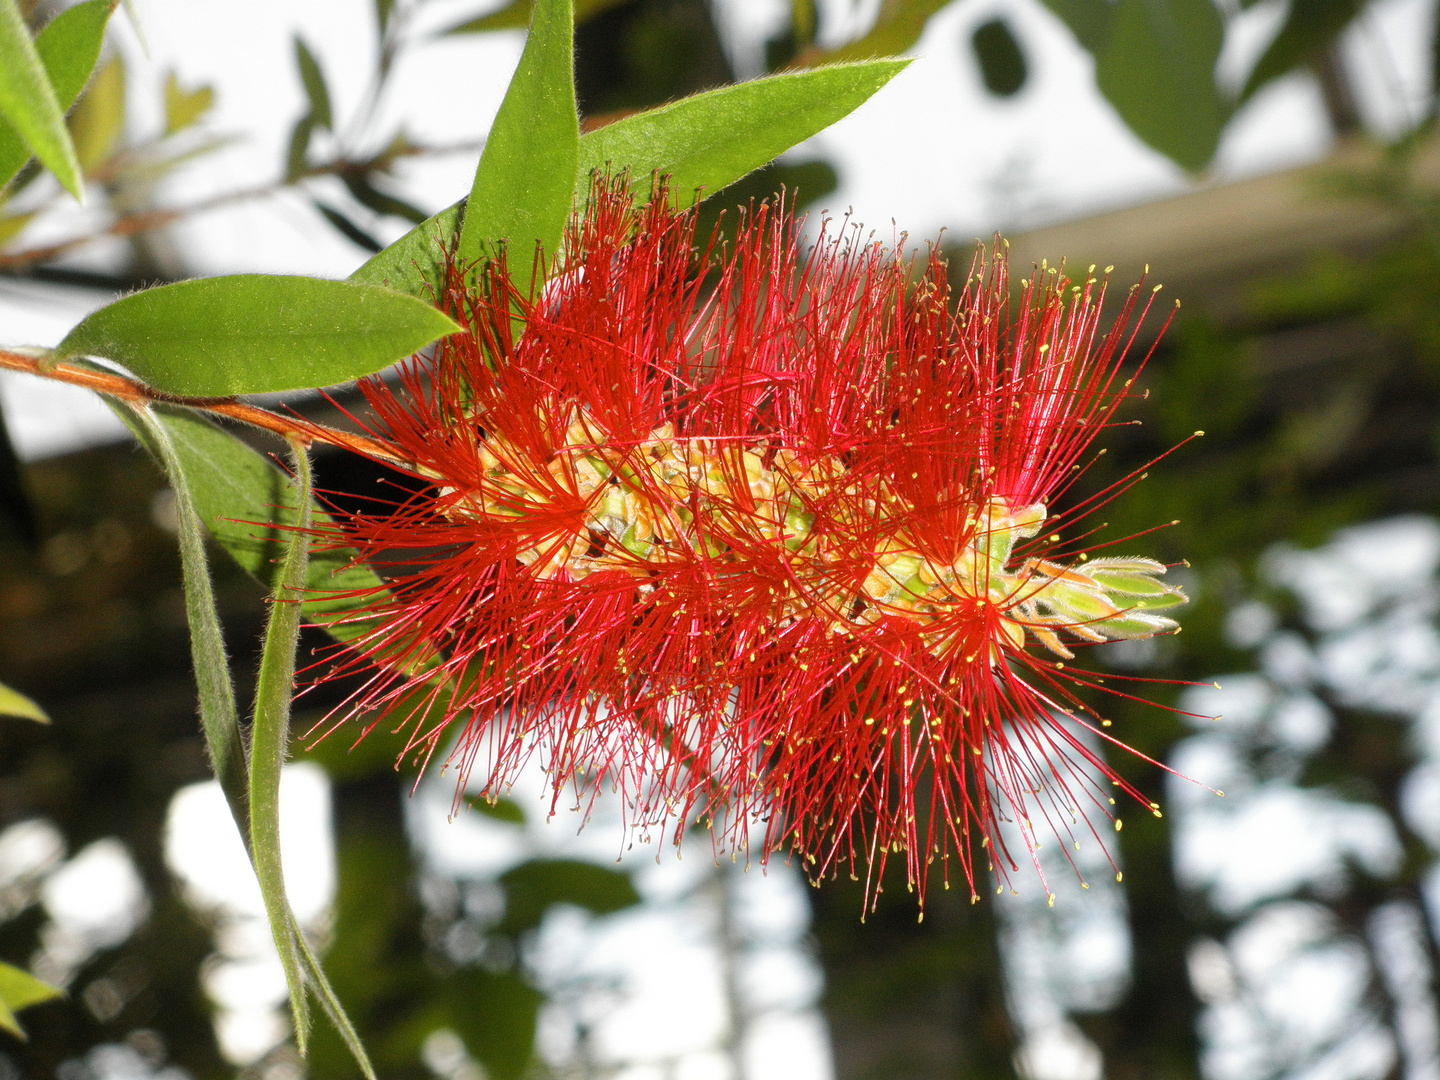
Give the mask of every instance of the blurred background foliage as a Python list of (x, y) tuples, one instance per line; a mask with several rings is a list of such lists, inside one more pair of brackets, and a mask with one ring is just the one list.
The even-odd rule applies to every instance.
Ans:
[[(1324, 572), (1286, 576), (1267, 555), (1279, 541), (1309, 549), (1362, 522), (1440, 511), (1440, 222), (1433, 111), (1399, 141), (1302, 177), (1306, 201), (1344, 200), (1360, 240), (1313, 246), (1288, 264), (1213, 262), (1189, 281), (1201, 302), (1181, 308), (1135, 388), (1131, 408), (1071, 497), (1124, 488), (1103, 510), (1100, 543), (1176, 522), (1145, 539), (1153, 554), (1188, 566), (1193, 602), (1180, 636), (1093, 661), (1114, 676), (1167, 680), (1142, 689), (1166, 705), (1198, 712), (1193, 687), (1230, 672), (1251, 673), (1277, 702), (1304, 699), (1330, 719), (1305, 738), (1274, 735), (1275, 706), (1227, 745), (1257, 789), (1276, 784), (1378, 814), (1399, 846), (1392, 861), (1349, 855), (1323, 887), (1304, 879), (1247, 903), (1224, 903), (1183, 873), (1175, 816), (1132, 815), (1116, 838), (1129, 966), (1111, 994), (1057, 1005), (1115, 1078), (1262, 1077), (1436, 1075), (1436, 910), (1424, 891), (1434, 872), (1436, 836), (1408, 793), (1429, 759), (1417, 703), (1376, 698), (1381, 679), (1346, 685), (1318, 660), (1338, 630), (1309, 613)], [(184, 900), (161, 847), (171, 797), (208, 774), (194, 711), (177, 562), (159, 474), (135, 449), (112, 446), (23, 466), (0, 438), (0, 678), (44, 703), (53, 725), (0, 724), (0, 829), (45, 823), (56, 839), (27, 864), (0, 851), (0, 958), (38, 969), (68, 986), (69, 998), (25, 1011), (29, 1042), (0, 1041), (0, 1078), (126, 1075), (233, 1075), (218, 1047), (203, 975), (216, 949), (216, 921)], [(543, 993), (524, 961), (537, 926), (559, 904), (604, 916), (640, 902), (626, 869), (533, 857), (481, 888), (427, 866), (404, 816), (412, 776), (394, 772), (394, 745), (377, 734), (352, 753), (332, 739), (307, 756), (331, 775), (339, 890), (324, 936), (328, 970), (384, 1077), (486, 1075), (498, 1080), (547, 1074), (533, 1052)], [(103, 225), (30, 247), (22, 229), (52, 201), (39, 170), (29, 166), (0, 193), (0, 274), (119, 288), (176, 277), (185, 265), (165, 227), (209, 206), (292, 188), (358, 249), (379, 250), (375, 220), (419, 221), (439, 207), (411, 205), (393, 172), (397, 160), (434, 151), (397, 130), (378, 154), (353, 150), (313, 53), (297, 38), (293, 75), (307, 95), (273, 185), (178, 208), (156, 205), (156, 183), (223, 141), (204, 124), (213, 91), (169, 78), (161, 131), (135, 138), (121, 57), (107, 58), (69, 116), (83, 170), (109, 212)], [(932, 890), (923, 923), (899, 881), (862, 925), (860, 886), (841, 879), (811, 893), (813, 949), (825, 974), (824, 1007), (840, 1080), (1100, 1076), (1092, 1062), (1054, 1071), (1032, 1054), (1010, 941), (1019, 917), (989, 896), (973, 907), (961, 890)], [(1337, 41), (1367, 6), (1360, 0), (1294, 0), (1238, 91), (1214, 74), (1231, 9), (1208, 0), (1044, 0), (1094, 60), (1097, 87), (1138, 138), (1193, 173), (1204, 171), (1235, 112), (1266, 84), (1302, 68), (1318, 81), (1336, 134), (1365, 139)], [(577, 94), (588, 125), (761, 71), (733, 71), (705, 0), (583, 0), (577, 6)], [(1310, 919), (1309, 951), (1342, 946), (1360, 980), (1351, 1008), (1304, 1039), (1264, 1026), (1265, 1004), (1247, 998), (1240, 938), (1284, 906)], [(112, 837), (124, 844), (142, 887), (144, 914), (111, 936), (62, 942), (42, 900), (46, 877), (64, 857)], [(821, 48), (812, 0), (793, 0), (787, 26), (764, 47), (765, 70), (906, 50), (942, 0), (882, 0), (868, 33), (836, 48)], [(1121, 774), (1153, 797), (1178, 790), (1158, 765), (1198, 745), (1189, 717), (1113, 697), (1095, 703), (1144, 758), (1105, 751)], [(991, 95), (1013, 96), (1033, 77), (1031, 53), (1002, 9), (960, 43)], [(785, 159), (713, 198), (704, 215), (784, 190), (803, 207), (836, 189), (828, 161)], [(259, 586), (217, 557), (218, 591), (240, 686), (252, 674), (263, 605)], [(241, 1073), (271, 1078), (350, 1075), (349, 1058), (323, 1029), (303, 1067), (283, 1044)], [(1363, 609), (1371, 622), (1409, 611), (1403, 643), (1426, 638), (1431, 585), (1421, 578)], [(395, 63), (410, 5), (378, 0), (377, 97)], [(100, 237), (123, 241), (127, 257), (110, 273), (73, 270), (56, 261)], [(1270, 1056), (1236, 1063), (1223, 1055), (1230, 1006), (1241, 1007)], [(529, 4), (519, 1), (457, 22), (451, 35), (483, 34), (526, 26)], [(321, 487), (372, 492), (375, 478), (351, 461), (321, 457)], [(1378, 1036), (1391, 1051), (1342, 1068), (1333, 1057), (1360, 1033)], [(438, 1030), (460, 1040), (451, 1056), (421, 1053)], [(313, 718), (344, 691), (332, 685), (306, 701)], [(522, 811), (503, 801), (476, 811), (513, 822)], [(57, 8), (30, 0), (27, 13), (40, 26)], [(1134, 353), (1148, 349), (1163, 318), (1152, 318)], [(962, 277), (970, 252), (957, 248), (950, 263)]]

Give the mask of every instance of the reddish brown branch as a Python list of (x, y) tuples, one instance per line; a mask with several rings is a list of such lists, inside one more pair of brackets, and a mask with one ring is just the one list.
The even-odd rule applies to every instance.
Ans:
[(242, 422), (306, 444), (321, 442), (369, 457), (404, 465), (411, 464), (398, 457), (384, 444), (363, 435), (339, 430), (298, 417), (287, 417), (231, 397), (189, 397), (165, 393), (122, 375), (94, 370), (62, 362), (49, 362), (0, 348), (0, 368), (17, 371), (77, 386), (134, 404), (166, 404), (189, 408)]

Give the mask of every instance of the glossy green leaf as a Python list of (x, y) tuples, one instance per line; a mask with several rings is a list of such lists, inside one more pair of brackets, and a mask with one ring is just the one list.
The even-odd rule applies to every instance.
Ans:
[(148, 384), (173, 394), (219, 396), (327, 386), (372, 374), (460, 328), (424, 301), (379, 288), (304, 277), (238, 275), (181, 282), (129, 295), (87, 316), (57, 347), (56, 357), (94, 356), (123, 365)]
[(82, 199), (81, 173), (74, 148), (64, 122), (64, 111), (15, 0), (0, 0), (0, 112), (34, 154), (77, 199)]
[(0, 715), (32, 720), (42, 724), (50, 724), (50, 718), (33, 700), (4, 684), (0, 684)]
[(522, 864), (503, 874), (499, 880), (506, 893), (505, 916), (497, 929), (507, 933), (520, 933), (538, 926), (546, 910), (554, 904), (569, 904), (581, 907), (595, 914), (608, 914), (637, 904), (640, 898), (627, 874), (615, 869), (577, 860), (536, 859)]
[(587, 194), (592, 170), (629, 171), (638, 191), (646, 191), (649, 176), (657, 170), (672, 177), (672, 190), (687, 197), (698, 190), (710, 195), (768, 163), (771, 159), (853, 111), (908, 65), (907, 59), (886, 59), (828, 66), (792, 72), (714, 90), (629, 117), (587, 134), (581, 141), (576, 195)]
[(181, 87), (176, 73), (172, 71), (167, 74), (164, 89), (164, 98), (167, 135), (173, 135), (198, 122), (214, 105), (215, 93), (211, 86), (203, 85), (193, 90), (187, 90)]
[(573, 17), (571, 0), (538, 0), (524, 51), (488, 136), (476, 172), (460, 232), (459, 253), (462, 260), (476, 260), (502, 242), (508, 245), (510, 265), (517, 278), (528, 269), (537, 249), (550, 259), (556, 255), (571, 208), (578, 159), (579, 131), (573, 75)]
[[(198, 518), (241, 567), (269, 588), (274, 588), (280, 539), (295, 522), (295, 509), (286, 500), (287, 477), (272, 461), (208, 419), (187, 410), (156, 407), (150, 411), (173, 445), (172, 455), (183, 475)], [(326, 548), (310, 555), (304, 617), (322, 626), (337, 640), (349, 641), (368, 633), (372, 626), (353, 610), (384, 597), (383, 583), (368, 567), (353, 564), (358, 554), (349, 548)], [(165, 457), (152, 437), (136, 425), (129, 409), (117, 408), (117, 415), (128, 422), (142, 442), (164, 463)], [(310, 511), (317, 528), (329, 528), (334, 521), (316, 505)]]
[(306, 580), (311, 528), (311, 471), (306, 451), (294, 445), (295, 485), (287, 500), (300, 508), (295, 530), (289, 534), (284, 560), (271, 599), (256, 689), (249, 759), (249, 823), (254, 867), (275, 942), (288, 985), (296, 1046), (303, 1056), (310, 1028), (305, 980), (298, 949), (298, 935), (285, 890), (280, 841), (280, 780), (289, 747), (290, 716), (301, 615), (301, 604)]
[(1284, 23), (1250, 73), (1240, 97), (1241, 102), (1246, 101), (1265, 85), (1316, 59), (1328, 49), (1346, 29), (1364, 6), (1363, 0), (1292, 0)]
[(1189, 171), (1199, 171), (1212, 159), (1229, 112), (1215, 86), (1214, 71), (1223, 39), (1222, 19), (1212, 0), (1120, 0), (1113, 9), (1105, 45), (1096, 55), (1097, 85), (1133, 132), (1142, 140)]
[(41, 981), (22, 969), (0, 961), (0, 1027), (22, 1041), (27, 1037), (13, 1014), (29, 1006), (65, 996), (63, 990)]
[(347, 278), (352, 283), (382, 287), (414, 296), (424, 296), (443, 279), (443, 253), (453, 242), (458, 232), (466, 201), (462, 200), (426, 220), (370, 259)]
[(297, 65), (305, 92), (310, 104), (310, 118), (318, 126), (330, 131), (333, 121), (330, 99), (323, 74), (316, 59), (300, 37), (296, 34), (294, 41)]
[(126, 102), (125, 69), (122, 58), (116, 55), (99, 68), (68, 118), (68, 123), (83, 176), (90, 177), (97, 167), (109, 159), (119, 145), (123, 134)]
[[(61, 13), (40, 32), (34, 43), (60, 108), (68, 109), (83, 89), (98, 59), (109, 17), (115, 5), (111, 0), (88, 0)], [(31, 157), (31, 151), (17, 130), (0, 115), (0, 186), (9, 183)]]

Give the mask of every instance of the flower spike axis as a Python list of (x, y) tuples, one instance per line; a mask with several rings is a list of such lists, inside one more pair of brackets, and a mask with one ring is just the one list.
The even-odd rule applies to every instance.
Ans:
[(1119, 369), (1152, 295), (1132, 288), (1111, 331), (1099, 333), (1103, 279), (1072, 286), (1057, 270), (1036, 269), (1013, 306), (1003, 252), (981, 253), (955, 296), (938, 252), (906, 262), (847, 227), (826, 226), (807, 250), (787, 208), (764, 203), (740, 214), (729, 247), (694, 237), (695, 217), (661, 196), (637, 207), (621, 183), (603, 182), (570, 229), (555, 273), (536, 297), (523, 294), (500, 257), (445, 281), (439, 304), (467, 329), (405, 368), (397, 387), (367, 380), (368, 433), (423, 489), (398, 504), (342, 516), (341, 540), (374, 562), (402, 564), (386, 594), (358, 614), (380, 626), (336, 667), (367, 676), (342, 713), (386, 716), (427, 760), (454, 724), (463, 727), (448, 760), (498, 793), (537, 751), (559, 794), (603, 774), (622, 790), (637, 824), (683, 827), (698, 817), (738, 841), (750, 820), (765, 822), (764, 851), (795, 849), (815, 877), (864, 864), (875, 883), (888, 857), (901, 854), (922, 900), (929, 864), (955, 857), (974, 896), (977, 852), (1001, 878), (1016, 867), (1000, 823), (1013, 818), (1034, 858), (1033, 817), (1067, 835), (1113, 805), (1098, 783), (1118, 778), (1075, 729), (1087, 723), (1066, 664), (1078, 646), (1174, 631), (1167, 609), (1186, 600), (1157, 561), (1136, 557), (1061, 558), (1059, 534), (1074, 516), (1052, 514), (1130, 386)]

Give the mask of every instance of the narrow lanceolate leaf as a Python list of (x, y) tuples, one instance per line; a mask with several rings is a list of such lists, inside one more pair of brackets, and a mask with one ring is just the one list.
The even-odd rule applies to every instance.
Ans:
[(0, 684), (0, 715), (28, 719), (44, 724), (50, 724), (50, 718), (33, 700), (4, 684)]
[[(285, 496), (289, 481), (273, 462), (203, 416), (185, 410), (156, 407), (150, 411), (151, 420), (162, 428), (169, 440), (169, 454), (178, 464), (189, 497), (201, 522), (244, 569), (273, 591), (278, 571), (275, 556), (281, 539), (297, 520), (293, 501)], [(352, 549), (326, 546), (309, 557), (304, 614), (340, 641), (355, 640), (373, 628), (355, 609), (380, 601), (384, 595), (382, 581), (367, 567), (355, 563), (359, 555)], [(165, 453), (146, 427), (137, 426), (132, 410), (120, 407), (115, 410), (154, 455), (165, 463)], [(309, 510), (317, 529), (328, 529), (333, 522), (317, 505)]]
[[(115, 5), (111, 0), (88, 0), (61, 13), (44, 28), (34, 41), (34, 48), (39, 57), (60, 110), (68, 109), (83, 89), (98, 59), (109, 16)], [(9, 183), (32, 155), (31, 148), (18, 130), (6, 120), (4, 110), (0, 108), (0, 186)], [(8, 62), (0, 56), (0, 67)]]
[(703, 93), (626, 118), (585, 135), (581, 140), (576, 195), (582, 199), (588, 192), (592, 170), (629, 171), (639, 194), (648, 190), (648, 177), (657, 170), (672, 177), (672, 190), (686, 200), (697, 191), (707, 194), (720, 190), (853, 111), (908, 65), (909, 59), (886, 59), (828, 66), (782, 74)]
[(249, 762), (250, 832), (254, 867), (289, 988), (296, 1045), (304, 1055), (310, 1027), (304, 975), (297, 942), (299, 935), (285, 890), (281, 858), (279, 790), (282, 770), (288, 753), (290, 716), (297, 650), (310, 541), (310, 466), (305, 450), (298, 445), (292, 446), (296, 475), (293, 501), (300, 508), (296, 528), (291, 532), (279, 579), (273, 592), (257, 683)]
[(325, 81), (318, 62), (300, 37), (296, 34), (294, 41), (297, 65), (305, 92), (310, 104), (310, 117), (316, 125), (327, 130), (331, 129), (333, 121), (330, 99)]
[(501, 242), (508, 244), (510, 266), (518, 276), (530, 264), (537, 248), (548, 258), (554, 258), (570, 213), (578, 157), (579, 131), (573, 75), (573, 14), (571, 0), (538, 0), (523, 54), (491, 129), (475, 175), (460, 234), (459, 254), (463, 261), (477, 259)]
[(0, 112), (39, 159), (77, 199), (83, 199), (81, 174), (74, 147), (64, 123), (64, 112), (15, 0), (0, 0)]
[(1361, 0), (1293, 0), (1284, 23), (1251, 72), (1241, 93), (1240, 102), (1248, 101), (1260, 88), (1298, 68), (1317, 59), (1337, 40), (1365, 5)]
[(460, 328), (426, 302), (380, 288), (302, 277), (238, 275), (176, 283), (125, 297), (89, 315), (58, 345), (57, 358), (92, 356), (119, 363), (152, 386), (171, 393), (198, 396), (221, 396), (326, 386), (372, 374)]
[(22, 1040), (27, 1037), (13, 1014), (27, 1007), (64, 996), (64, 991), (38, 979), (18, 967), (5, 963), (0, 963), (0, 1028)]
[(234, 692), (211, 586), (201, 518), (197, 511), (188, 474), (165, 425), (147, 407), (130, 408), (130, 420), (144, 432), (145, 440), (161, 460), (176, 499), (176, 518), (191, 648), (202, 726), (212, 767), (248, 850), (249, 844), (248, 784), (246, 754), (238, 723)]

